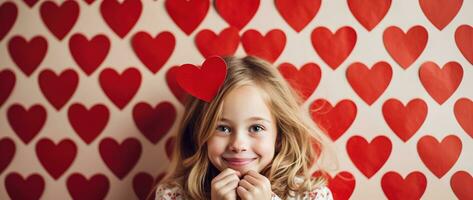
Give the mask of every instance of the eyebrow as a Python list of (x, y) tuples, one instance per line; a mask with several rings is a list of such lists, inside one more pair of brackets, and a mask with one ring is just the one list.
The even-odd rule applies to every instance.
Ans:
[[(265, 121), (269, 123), (271, 123), (271, 121), (267, 119), (260, 117), (252, 117), (250, 118), (249, 118), (245, 121)], [(227, 122), (231, 122), (231, 120), (224, 118), (222, 118), (219, 120)]]

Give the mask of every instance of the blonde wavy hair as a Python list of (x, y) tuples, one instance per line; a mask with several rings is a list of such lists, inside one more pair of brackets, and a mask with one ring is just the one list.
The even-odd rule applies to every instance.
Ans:
[[(302, 193), (312, 190), (316, 187), (326, 185), (326, 176), (313, 177), (311, 173), (315, 170), (324, 171), (320, 161), (323, 159), (328, 139), (301, 109), (303, 102), (298, 93), (293, 90), (275, 67), (257, 57), (247, 56), (242, 58), (232, 57), (223, 58), (227, 64), (227, 75), (223, 85), (212, 102), (208, 103), (191, 96), (186, 99), (184, 114), (179, 126), (168, 175), (162, 179), (161, 184), (168, 184), (181, 187), (185, 193), (186, 197), (192, 199), (210, 199), (210, 184), (212, 179), (221, 172), (209, 161), (207, 151), (207, 142), (216, 128), (217, 122), (221, 116), (223, 99), (229, 92), (238, 87), (250, 84), (261, 87), (265, 101), (276, 121), (278, 132), (274, 160), (260, 172), (270, 180), (273, 192), (283, 199), (292, 196), (290, 192)], [(297, 176), (301, 181), (296, 181)]]

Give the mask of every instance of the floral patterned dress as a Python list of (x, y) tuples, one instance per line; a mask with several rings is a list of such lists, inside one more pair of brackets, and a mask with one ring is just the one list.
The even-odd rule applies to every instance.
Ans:
[[(154, 200), (185, 200), (186, 198), (184, 197), (182, 189), (178, 186), (165, 185), (161, 184), (162, 185), (159, 185), (156, 191), (156, 199)], [(328, 187), (322, 186), (323, 187), (319, 187), (312, 191), (298, 196), (302, 196), (303, 197), (293, 198), (287, 198), (290, 200), (302, 199), (303, 200), (333, 200), (333, 197), (331, 192)], [(272, 198), (271, 200), (281, 200), (281, 198), (277, 196), (277, 195), (273, 193)]]

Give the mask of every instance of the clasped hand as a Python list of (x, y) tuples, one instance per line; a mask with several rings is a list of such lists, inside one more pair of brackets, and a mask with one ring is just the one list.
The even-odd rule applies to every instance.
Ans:
[(264, 176), (255, 171), (251, 170), (243, 175), (238, 171), (236, 171), (230, 168), (227, 168), (214, 178), (211, 183), (211, 200), (236, 200), (238, 196), (241, 200), (270, 200), (272, 195), (271, 186), (270, 181)]

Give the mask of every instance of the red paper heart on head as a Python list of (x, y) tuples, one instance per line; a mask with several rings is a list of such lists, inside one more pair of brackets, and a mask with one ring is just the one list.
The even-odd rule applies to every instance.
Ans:
[(347, 141), (346, 148), (349, 157), (357, 168), (369, 179), (378, 172), (388, 159), (391, 153), (392, 149), (392, 144), (389, 138), (383, 135), (375, 137), (370, 143), (364, 138), (360, 136), (356, 135), (353, 136)]
[(51, 1), (47, 1), (41, 4), (40, 13), (42, 20), (48, 29), (52, 32), (54, 36), (60, 40), (62, 40), (73, 27), (77, 20), (79, 16), (79, 6), (76, 1), (68, 0), (59, 5), (59, 6), (55, 3)]
[(419, 70), (419, 78), (422, 84), (431, 97), (439, 104), (442, 105), (456, 90), (462, 81), (463, 75), (463, 68), (459, 63), (454, 61), (444, 64), (443, 68), (439, 68), (439, 67), (436, 63), (428, 61), (422, 64)]
[(421, 198), (425, 191), (427, 184), (427, 180), (424, 174), (418, 171), (410, 172), (405, 179), (398, 173), (394, 171), (390, 171), (383, 175), (381, 182), (382, 189), (388, 199), (393, 200), (417, 200)]
[(196, 45), (200, 53), (206, 58), (217, 55), (218, 56), (224, 56), (233, 55), (236, 51), (239, 45), (240, 37), (238, 34), (238, 28), (230, 27), (223, 30), (217, 36), (213, 31), (209, 29), (202, 30), (196, 35), (195, 40)]
[(90, 41), (82, 34), (79, 33), (72, 36), (69, 41), (69, 49), (71, 53), (74, 60), (85, 73), (89, 76), (99, 67), (106, 57), (110, 49), (110, 42), (107, 36), (103, 34), (98, 35), (94, 36)]
[(408, 104), (404, 107), (403, 103), (396, 99), (389, 99), (384, 103), (382, 108), (383, 116), (385, 120), (388, 125), (393, 131), (402, 141), (406, 142), (417, 132), (424, 122), (426, 118), (428, 110), (427, 104), (421, 99), (414, 99), (408, 102)]
[(282, 30), (278, 29), (274, 29), (268, 32), (267, 32), (265, 36), (261, 35), (261, 33), (254, 29), (246, 30), (241, 39), (241, 41), (244, 49), (247, 54), (261, 58), (271, 63), (274, 63), (284, 50), (286, 43), (286, 35)]
[(142, 12), (142, 4), (140, 0), (126, 0), (119, 2), (116, 0), (103, 0), (100, 6), (100, 12), (103, 18), (107, 24), (120, 38), (124, 38), (133, 27), (136, 23), (140, 17)]
[(322, 59), (326, 63), (334, 70), (338, 68), (341, 63), (350, 55), (356, 44), (357, 40), (357, 35), (355, 30), (352, 27), (346, 26), (339, 28), (334, 34), (327, 27), (318, 27), (312, 31), (311, 36), (312, 45), (315, 50)]
[(29, 176), (25, 179), (20, 174), (16, 172), (12, 172), (7, 175), (5, 179), (5, 187), (9, 197), (12, 199), (24, 199), (33, 200), (40, 199), (44, 191), (45, 186), (45, 182), (42, 176), (36, 173)]
[(463, 0), (419, 0), (420, 7), (425, 15), (432, 24), (440, 30), (441, 30), (450, 23), (457, 14), (462, 6)]
[(473, 27), (465, 24), (458, 27), (455, 32), (455, 41), (457, 46), (465, 58), (473, 65)]
[(450, 180), (450, 184), (453, 191), (457, 198), (461, 200), (469, 200), (473, 199), (473, 177), (466, 171), (459, 171), (455, 173), (454, 173), (451, 178)]
[(200, 24), (204, 19), (208, 12), (210, 5), (210, 0), (165, 0), (165, 7), (167, 12), (171, 18), (182, 31), (188, 35), (190, 35)]
[(8, 45), (8, 51), (11, 57), (14, 62), (26, 76), (30, 76), (38, 67), (43, 60), (46, 54), (48, 48), (48, 44), (46, 39), (42, 36), (37, 36), (33, 37), (29, 42), (24, 37), (20, 36), (15, 36), (9, 40)]
[(14, 3), (10, 2), (6, 2), (0, 5), (0, 41), (4, 38), (14, 25), (18, 15), (18, 9)]
[(459, 157), (462, 150), (462, 144), (461, 140), (457, 136), (453, 135), (446, 136), (441, 142), (438, 142), (437, 139), (430, 135), (426, 135), (419, 139), (417, 145), (417, 149), (419, 156), (428, 169), (437, 177), (440, 179), (443, 176), (450, 170), (457, 161)]
[(99, 200), (104, 199), (107, 194), (109, 190), (110, 182), (106, 176), (102, 174), (97, 174), (93, 176), (88, 179), (79, 173), (74, 173), (68, 177), (67, 182), (67, 188), (71, 196), (75, 199), (95, 199)]
[(391, 56), (403, 69), (407, 69), (420, 55), (426, 47), (428, 40), (428, 32), (424, 27), (420, 26), (416, 26), (412, 27), (405, 33), (400, 28), (395, 26), (392, 26), (385, 29), (383, 33), (383, 39), (384, 45), (386, 49)]
[(188, 93), (196, 97), (197, 98), (207, 102), (211, 102), (218, 92), (225, 79), (227, 71), (227, 67), (225, 62), (221, 57), (213, 56), (215, 57), (210, 57), (205, 60), (200, 69), (194, 65), (190, 64), (185, 64), (180, 66), (176, 71), (176, 80), (180, 86), (182, 88)]
[(360, 23), (364, 27), (369, 31), (370, 31), (384, 18), (388, 11), (391, 5), (391, 0), (348, 0), (347, 2), (350, 10), (353, 15)]
[(280, 72), (283, 76), (289, 83), (291, 87), (298, 91), (303, 101), (306, 101), (312, 94), (319, 84), (321, 79), (321, 69), (317, 64), (313, 63), (308, 63), (304, 65), (299, 69), (298, 69), (293, 65), (289, 63), (281, 63), (278, 68)]
[(363, 63), (357, 62), (350, 65), (347, 70), (346, 75), (347, 79), (351, 86), (354, 90), (368, 105), (372, 105), (383, 93), (389, 85), (391, 81), (392, 75), (392, 71), (391, 66), (386, 62), (382, 61), (373, 65), (371, 69), (367, 68)]
[(466, 133), (470, 135), (473, 139), (473, 101), (467, 98), (461, 98), (455, 102), (454, 109), (454, 113), (457, 120), (457, 121)]
[(0, 108), (6, 100), (7, 100), (11, 93), (15, 85), (16, 81), (16, 77), (12, 70), (8, 69), (7, 69), (0, 71)]
[(319, 10), (321, 5), (321, 0), (275, 0), (275, 4), (277, 9), (286, 22), (297, 32), (299, 32), (315, 17)]
[(228, 24), (237, 28), (240, 30), (253, 18), (259, 8), (260, 0), (237, 0), (239, 1), (231, 0), (215, 0), (215, 7), (219, 14)]
[(0, 139), (0, 175), (3, 171), (3, 170), (7, 168), (7, 167), (11, 162), (14, 157), (16, 151), (16, 147), (15, 144), (12, 139), (8, 138), (4, 138)]

